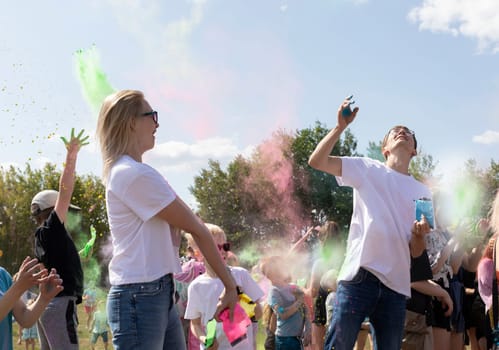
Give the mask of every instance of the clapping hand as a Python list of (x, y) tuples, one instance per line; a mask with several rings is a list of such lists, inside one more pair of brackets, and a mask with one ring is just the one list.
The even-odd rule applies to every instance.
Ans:
[(33, 286), (39, 284), (47, 274), (47, 270), (43, 266), (36, 258), (32, 258), (28, 256), (24, 260), (21, 265), (18, 272), (14, 278), (14, 283), (18, 285), (23, 291), (27, 290)]
[(40, 282), (39, 288), (40, 292), (40, 297), (46, 299), (44, 300), (49, 301), (62, 291), (64, 288), (62, 285), (62, 280), (57, 273), (56, 269), (53, 268), (48, 275), (43, 278)]

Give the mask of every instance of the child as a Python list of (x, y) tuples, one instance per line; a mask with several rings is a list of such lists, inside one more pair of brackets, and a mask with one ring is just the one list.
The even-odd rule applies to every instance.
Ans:
[[(21, 265), (16, 279), (13, 281), (10, 275), (4, 268), (0, 267), (0, 349), (5, 350), (13, 350), (12, 337), (12, 314), (22, 328), (28, 328), (35, 324), (36, 321), (50, 301), (56, 295), (63, 290), (62, 281), (54, 268), (49, 272), (35, 259), (26, 257)], [(39, 283), (40, 293), (33, 303), (28, 306), (22, 301), (22, 294), (31, 287)]]
[(190, 320), (186, 320), (184, 317), (188, 296), (188, 287), (193, 280), (204, 273), (205, 273), (204, 259), (193, 238), (190, 234), (184, 234), (187, 241), (187, 246), (188, 260), (182, 264), (182, 272), (174, 274), (176, 295), (178, 296), (176, 304), (178, 312), (180, 316), (186, 339), (187, 350), (194, 350), (199, 349), (200, 346), (199, 341), (192, 333), (190, 329)]
[[(206, 340), (206, 326), (210, 320), (214, 317), (217, 303), (223, 291), (223, 284), (214, 272), (210, 265), (205, 260), (206, 273), (193, 280), (188, 289), (188, 299), (184, 317), (191, 320), (191, 329), (194, 335), (199, 339), (201, 344), (200, 349), (204, 349), (204, 345)], [(230, 267), (229, 269), (239, 288), (255, 302), (263, 296), (263, 292), (258, 285), (251, 277), (250, 273), (246, 269), (239, 267)], [(212, 346), (219, 349), (253, 350), (254, 348), (252, 328), (248, 328), (247, 333), (247, 338), (231, 347), (231, 346), (225, 334), (221, 323), (217, 323), (216, 330), (216, 338)], [(225, 232), (219, 227), (211, 224), (206, 224), (214, 239), (224, 260), (228, 251)], [(255, 314), (261, 314), (261, 311), (255, 311)], [(260, 307), (257, 302), (256, 308)]]
[(311, 342), (311, 325), (307, 315), (307, 309), (304, 303), (304, 293), (298, 286), (289, 283), (289, 277), (285, 269), (284, 263), (281, 257), (273, 256), (262, 261), (262, 273), (273, 283), (268, 298), (269, 303), (273, 310), (277, 318), (277, 322), (275, 334), (275, 350), (300, 350)]
[(83, 288), (83, 272), (79, 255), (74, 243), (64, 225), (67, 217), (75, 181), (75, 171), (77, 156), (80, 148), (86, 144), (87, 137), (82, 137), (83, 129), (76, 137), (72, 128), (70, 142), (62, 138), (67, 150), (65, 166), (59, 181), (59, 192), (54, 190), (44, 190), (35, 195), (31, 204), (31, 214), (38, 226), (35, 233), (35, 254), (39, 261), (45, 265), (48, 269), (55, 268), (60, 274), (63, 281), (64, 290), (50, 302), (50, 307), (45, 310), (38, 321), (38, 331), (42, 350), (65, 350), (78, 349), (76, 304), (81, 303)]
[(85, 313), (87, 314), (87, 318), (86, 325), (87, 330), (91, 330), (91, 324), (96, 307), (96, 292), (93, 286), (89, 286), (84, 290), (82, 298), (84, 305)]
[(99, 337), (101, 337), (104, 345), (104, 349), (107, 350), (108, 348), (108, 325), (106, 313), (102, 309), (103, 301), (99, 300), (97, 303), (90, 328), (92, 333), (91, 342), (91, 349), (93, 350), (95, 349), (95, 345)]

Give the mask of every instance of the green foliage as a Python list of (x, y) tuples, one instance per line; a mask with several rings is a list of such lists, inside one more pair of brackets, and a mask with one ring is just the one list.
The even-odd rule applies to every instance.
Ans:
[[(308, 164), (308, 158), (320, 141), (326, 136), (329, 131), (329, 129), (318, 121), (313, 128), (304, 129), (296, 131), (296, 136), (291, 147), (295, 166), (295, 176), (307, 180), (304, 187), (297, 183), (296, 192), (303, 204), (303, 208), (310, 214), (310, 218), (314, 223), (323, 222), (327, 220), (334, 220), (342, 227), (348, 227), (352, 211), (352, 192), (351, 188), (343, 187), (338, 186), (335, 177), (320, 171), (311, 168)], [(356, 151), (357, 145), (357, 141), (348, 128), (344, 133), (342, 138), (335, 146), (332, 151), (331, 155), (355, 156), (360, 156)]]
[[(7, 169), (0, 168), (0, 224), (0, 249), (2, 253), (0, 264), (13, 273), (16, 272), (22, 261), (27, 255), (33, 256), (34, 233), (36, 229), (36, 225), (30, 215), (30, 204), (34, 195), (44, 189), (58, 189), (61, 172), (57, 170), (55, 164), (47, 164), (41, 169), (33, 169), (28, 163), (24, 170), (12, 166)], [(92, 175), (77, 176), (71, 202), (82, 209), (77, 212), (70, 212), (66, 225), (75, 242), (77, 249), (81, 249), (90, 236), (89, 227), (91, 223), (97, 229), (97, 240), (94, 252), (99, 250), (100, 245), (108, 238), (108, 225), (104, 198), (105, 190), (99, 178)], [(94, 254), (94, 259), (99, 259), (98, 254)]]
[(420, 150), (417, 156), (413, 157), (409, 167), (409, 172), (414, 178), (418, 180), (426, 183), (431, 182), (438, 181), (438, 176), (435, 176), (434, 172), (437, 165), (434, 161), (432, 156), (428, 154), (424, 153)]
[(370, 141), (368, 145), (367, 153), (367, 157), (378, 160), (383, 163), (385, 160), (381, 150), (382, 140), (378, 143), (372, 142), (374, 141)]

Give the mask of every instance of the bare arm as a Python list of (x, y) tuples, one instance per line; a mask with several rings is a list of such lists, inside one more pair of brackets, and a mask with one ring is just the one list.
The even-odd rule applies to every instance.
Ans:
[(215, 315), (217, 317), (222, 310), (228, 307), (230, 310), (230, 318), (232, 319), (233, 312), (235, 305), (239, 300), (236, 288), (236, 284), (232, 276), (227, 269), (215, 244), (212, 236), (208, 229), (204, 224), (178, 196), (174, 201), (160, 211), (157, 216), (172, 225), (192, 234), (197, 245), (210, 266), (221, 280), (225, 287), (225, 291), (220, 302)]
[(349, 124), (354, 120), (359, 109), (355, 108), (350, 116), (346, 117), (342, 116), (342, 110), (349, 106), (349, 101), (345, 99), (340, 106), (337, 113), (337, 124), (319, 143), (311, 154), (308, 162), (311, 167), (336, 176), (342, 176), (342, 163), (340, 157), (330, 156), (331, 153), (334, 147), (339, 140), (342, 132), (346, 129)]
[[(274, 306), (275, 307), (273, 309), (277, 316), (278, 313), (280, 319), (286, 320), (297, 312), (299, 312), (302, 305), (303, 305), (301, 301), (297, 300), (294, 303), (289, 306), (285, 308), (281, 308), (278, 304)], [(279, 312), (280, 308), (282, 312)]]
[(20, 298), (22, 297), (23, 293), (31, 287), (37, 284), (40, 278), (47, 274), (47, 270), (42, 269), (42, 265), (38, 263), (38, 259), (31, 259), (30, 257), (26, 257), (20, 267), (17, 276), (10, 287), (3, 295), (0, 299), (0, 320), (4, 319), (8, 314), (12, 310), (17, 306), (19, 302), (24, 305)]
[(190, 322), (190, 328), (194, 336), (203, 344), (205, 343), (206, 339), (206, 334), (204, 330), (204, 328), (201, 323), (201, 318), (197, 318), (195, 319), (191, 319)]
[(288, 254), (289, 255), (295, 252), (302, 243), (308, 238), (315, 228), (313, 227), (312, 227), (307, 230), (307, 231), (299, 240), (295, 242), (289, 251)]
[[(194, 336), (199, 340), (201, 344), (205, 344), (206, 342), (206, 333), (201, 323), (201, 318), (197, 318), (195, 319), (191, 319), (190, 322), (190, 328)], [(215, 340), (213, 344), (209, 349), (213, 350), (217, 350), (218, 348), (218, 343), (216, 339)]]
[(444, 307), (447, 306), (447, 309), (445, 313), (446, 316), (450, 316), (452, 312), (453, 308), (453, 304), (451, 299), (448, 293), (440, 286), (436, 283), (430, 280), (425, 280), (423, 281), (411, 282), (411, 288), (412, 288), (421, 293), (426, 295), (435, 297), (442, 303)]
[(434, 265), (433, 264), (432, 271), (433, 275), (434, 275), (439, 272), (445, 263), (449, 258), (454, 248), (456, 242), (452, 237), (442, 251), (439, 257)]
[(74, 134), (74, 129), (72, 129), (69, 143), (65, 138), (61, 138), (65, 144), (67, 151), (66, 159), (63, 172), (62, 172), (59, 184), (59, 193), (55, 207), (55, 211), (59, 219), (63, 224), (65, 222), (71, 199), (74, 187), (75, 177), (75, 171), (78, 152), (82, 146), (88, 144), (86, 141), (88, 137), (83, 137), (83, 129), (76, 137)]
[(29, 328), (35, 323), (52, 299), (63, 290), (62, 281), (54, 269), (52, 269), (51, 273), (40, 281), (40, 293), (34, 303), (28, 306), (19, 299), (13, 310), (13, 313), (16, 320), (23, 328)]

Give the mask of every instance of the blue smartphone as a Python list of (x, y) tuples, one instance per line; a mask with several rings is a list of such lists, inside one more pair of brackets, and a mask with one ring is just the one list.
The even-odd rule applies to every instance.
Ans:
[(351, 95), (347, 97), (346, 100), (348, 100), (348, 105), (342, 109), (342, 113), (341, 111), (343, 117), (347, 117), (351, 116), (352, 112), (351, 105), (355, 103), (355, 102), (353, 99), (352, 101), (353, 95)]
[(418, 222), (422, 219), (422, 215), (424, 215), (429, 224), (430, 228), (434, 229), (434, 214), (433, 205), (431, 199), (426, 198), (422, 198), (415, 201), (415, 217)]

